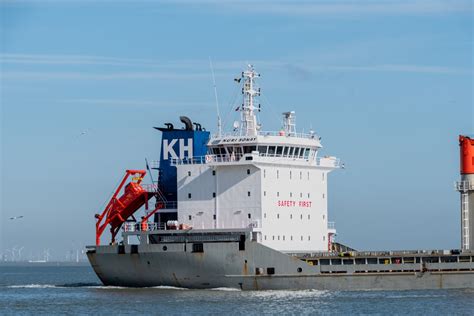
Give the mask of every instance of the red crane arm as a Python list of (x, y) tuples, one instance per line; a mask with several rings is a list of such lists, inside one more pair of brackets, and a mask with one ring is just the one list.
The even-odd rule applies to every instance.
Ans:
[[(115, 191), (111, 199), (101, 214), (96, 214), (95, 216), (97, 220), (96, 225), (96, 245), (100, 245), (100, 238), (108, 224), (109, 225), (112, 237), (112, 243), (115, 242), (115, 237), (123, 223), (141, 207), (145, 204), (148, 209), (148, 201), (153, 195), (148, 193), (140, 184), (147, 172), (143, 170), (127, 170), (124, 177)], [(134, 175), (131, 182), (126, 185), (127, 179), (132, 175)], [(119, 198), (118, 195), (124, 187), (124, 192)]]

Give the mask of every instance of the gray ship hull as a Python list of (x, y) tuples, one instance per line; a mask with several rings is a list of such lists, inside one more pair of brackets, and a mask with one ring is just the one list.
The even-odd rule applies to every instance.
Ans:
[(99, 246), (89, 247), (87, 253), (90, 263), (100, 279), (106, 285), (138, 287), (169, 286), (200, 289), (225, 287), (246, 290), (277, 290), (284, 289), (299, 290), (306, 289), (329, 290), (385, 290), (442, 289), (474, 288), (474, 253), (464, 254), (462, 258), (469, 258), (463, 262), (437, 262), (421, 264), (428, 255), (421, 255), (420, 263), (345, 265), (322, 265), (322, 260), (308, 260), (276, 251), (246, 237), (246, 241), (202, 242), (196, 248), (195, 243), (163, 242), (155, 244)]

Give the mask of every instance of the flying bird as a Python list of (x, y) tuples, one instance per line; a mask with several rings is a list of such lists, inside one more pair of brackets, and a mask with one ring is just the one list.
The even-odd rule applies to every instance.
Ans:
[(24, 217), (25, 216), (14, 216), (16, 217), (11, 217), (8, 219), (13, 220), (20, 219)]

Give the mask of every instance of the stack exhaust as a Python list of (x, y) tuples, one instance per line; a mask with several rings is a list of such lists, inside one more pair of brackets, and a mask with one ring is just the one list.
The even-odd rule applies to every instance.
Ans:
[(456, 183), (456, 189), (460, 192), (461, 198), (461, 246), (462, 250), (474, 250), (474, 140), (467, 136), (459, 135), (460, 155), (460, 167), (461, 181)]

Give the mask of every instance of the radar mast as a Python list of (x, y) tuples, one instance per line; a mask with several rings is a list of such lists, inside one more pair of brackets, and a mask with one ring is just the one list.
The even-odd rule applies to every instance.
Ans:
[[(255, 80), (256, 78), (260, 77), (260, 74), (256, 73), (252, 65), (249, 64), (247, 70), (242, 72), (243, 86), (242, 90), (243, 100), (242, 107), (240, 108), (241, 116), (240, 136), (256, 136), (260, 127), (257, 123), (257, 120), (255, 112), (256, 109), (255, 104), (255, 97), (260, 95), (260, 88), (256, 87)], [(260, 111), (260, 106), (259, 104), (257, 110)]]

